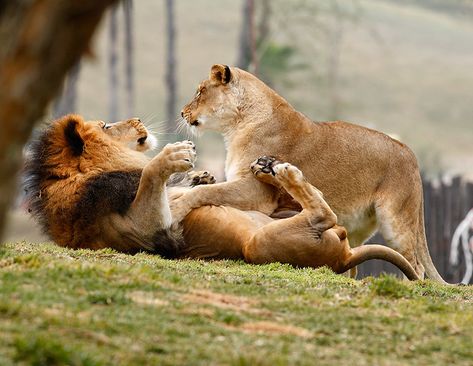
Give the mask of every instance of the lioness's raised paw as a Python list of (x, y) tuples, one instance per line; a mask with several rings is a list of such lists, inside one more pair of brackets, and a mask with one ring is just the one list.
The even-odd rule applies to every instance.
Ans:
[(203, 185), (216, 183), (216, 178), (207, 171), (191, 171), (187, 173), (190, 180), (190, 181), (191, 186)]
[(191, 141), (183, 141), (171, 144), (167, 144), (155, 158), (159, 163), (157, 169), (159, 169), (161, 175), (169, 176), (174, 173), (187, 171), (193, 168), (196, 157), (196, 151), (194, 143)]

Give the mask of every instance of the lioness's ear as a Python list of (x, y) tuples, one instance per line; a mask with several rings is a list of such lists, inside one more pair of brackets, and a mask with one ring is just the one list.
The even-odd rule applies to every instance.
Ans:
[(231, 73), (230, 67), (226, 65), (216, 64), (212, 66), (210, 74), (210, 80), (217, 82), (217, 83), (226, 84), (230, 81), (232, 76)]
[(66, 141), (74, 156), (78, 156), (82, 154), (84, 147), (84, 142), (77, 130), (79, 123), (77, 117), (72, 115), (67, 117), (68, 118), (66, 124), (64, 128), (64, 133)]

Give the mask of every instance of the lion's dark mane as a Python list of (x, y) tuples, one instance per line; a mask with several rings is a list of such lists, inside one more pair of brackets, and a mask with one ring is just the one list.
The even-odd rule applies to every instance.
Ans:
[[(87, 243), (92, 241), (98, 230), (96, 223), (101, 216), (116, 213), (123, 216), (128, 210), (136, 195), (142, 173), (141, 169), (126, 171), (113, 171), (100, 173), (88, 179), (76, 194), (75, 204), (72, 208), (66, 205), (53, 213), (47, 212), (46, 205), (48, 198), (47, 193), (41, 190), (49, 180), (52, 184), (56, 180), (69, 178), (55, 176), (50, 173), (54, 167), (50, 163), (55, 153), (51, 148), (51, 139), (56, 138), (52, 126), (41, 131), (29, 144), (27, 148), (25, 165), (22, 176), (22, 184), (25, 194), (25, 200), (28, 210), (38, 221), (44, 233), (51, 236), (51, 227), (52, 221), (65, 223), (73, 233), (75, 228), (81, 231), (81, 238), (74, 238), (66, 246), (75, 248), (80, 247), (87, 247)], [(173, 230), (166, 228), (156, 232), (151, 243), (144, 250), (155, 253), (167, 258), (176, 258), (184, 245), (182, 234), (179, 230)], [(186, 174), (174, 174), (168, 182), (168, 186), (186, 185)], [(64, 201), (68, 201), (68, 197), (64, 197)]]

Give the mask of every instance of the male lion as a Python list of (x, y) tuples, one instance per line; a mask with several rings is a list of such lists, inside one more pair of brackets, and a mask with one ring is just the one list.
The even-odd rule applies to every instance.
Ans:
[(74, 248), (85, 248), (98, 249), (110, 247), (120, 251), (133, 253), (142, 250), (154, 251), (165, 256), (175, 256), (181, 239), (179, 233), (169, 230), (172, 219), (168, 204), (165, 184), (173, 173), (186, 171), (193, 167), (196, 152), (193, 143), (189, 141), (166, 146), (154, 159), (150, 160), (141, 152), (156, 146), (156, 140), (139, 120), (135, 119), (109, 124), (99, 121), (85, 121), (79, 115), (68, 115), (52, 123), (30, 146), (24, 171), (27, 202), (30, 212), (37, 217), (44, 230), (57, 244)]
[[(154, 139), (137, 118), (112, 124), (96, 121), (86, 122), (78, 115), (69, 115), (58, 120), (45, 130), (31, 147), (26, 167), (26, 187), (31, 211), (39, 218), (46, 232), (61, 246), (96, 249), (108, 247), (132, 253), (142, 250), (158, 253), (167, 258), (215, 258), (242, 259), (251, 263), (265, 263), (277, 261), (298, 266), (319, 267), (325, 265), (340, 273), (345, 271), (368, 259), (385, 259), (396, 265), (411, 279), (419, 278), (407, 260), (392, 249), (374, 244), (351, 250), (344, 227), (336, 225), (336, 217), (318, 190), (305, 180), (300, 170), (289, 164), (276, 161), (272, 158), (263, 157), (252, 163), (251, 169), (256, 178), (287, 192), (301, 204), (302, 211), (289, 219), (275, 220), (262, 213), (254, 211), (246, 212), (231, 207), (207, 206), (193, 210), (182, 222), (182, 228), (172, 228), (168, 197), (180, 190), (190, 189), (172, 173), (186, 171), (192, 167), (195, 157), (194, 145), (189, 141), (168, 145), (152, 160), (140, 152), (152, 147)], [(205, 172), (190, 174), (192, 183), (214, 183), (213, 177)], [(180, 186), (176, 188), (176, 181), (180, 181)], [(169, 176), (173, 182), (167, 183)]]
[(172, 202), (173, 217), (178, 222), (193, 209), (205, 205), (227, 205), (244, 210), (256, 210), (270, 215), (278, 206), (279, 193), (270, 185), (263, 184), (254, 178), (247, 166), (261, 155), (271, 155), (295, 165), (302, 170), (308, 181), (322, 191), (327, 202), (338, 217), (340, 224), (347, 228), (352, 246), (359, 246), (379, 229), (389, 246), (403, 255), (412, 265), (420, 277), (426, 276), (440, 282), (444, 282), (436, 270), (429, 255), (424, 229), (422, 185), (416, 158), (408, 147), (384, 134), (367, 128), (343, 122), (329, 122), (315, 123), (296, 110), (284, 99), (253, 75), (240, 69), (223, 65), (214, 65), (207, 80), (202, 81), (192, 101), (182, 109), (183, 121), (192, 128), (219, 131), (224, 135), (227, 151), (225, 167), (227, 182), (209, 186), (198, 187)]

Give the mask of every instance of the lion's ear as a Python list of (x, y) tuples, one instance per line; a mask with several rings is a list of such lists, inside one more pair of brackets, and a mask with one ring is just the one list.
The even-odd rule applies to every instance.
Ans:
[(231, 73), (230, 67), (226, 65), (216, 64), (212, 66), (210, 74), (210, 80), (222, 84), (226, 84), (230, 82), (232, 76)]
[(79, 125), (79, 120), (72, 115), (67, 117), (68, 119), (64, 128), (64, 133), (66, 141), (74, 156), (78, 156), (82, 154), (84, 149), (84, 142), (77, 129)]

